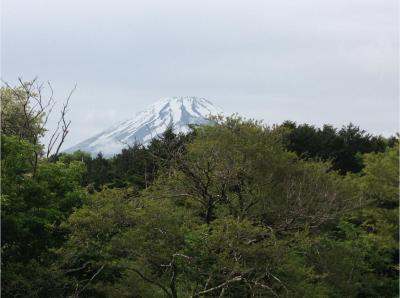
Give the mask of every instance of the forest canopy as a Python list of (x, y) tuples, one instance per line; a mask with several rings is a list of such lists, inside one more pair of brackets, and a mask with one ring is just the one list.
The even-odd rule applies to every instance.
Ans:
[(327, 124), (321, 128), (288, 121), (272, 127), (236, 116), (213, 119), (212, 125), (194, 126), (189, 134), (175, 134), (171, 127), (147, 146), (133, 144), (111, 158), (104, 158), (101, 153), (94, 157), (84, 152), (46, 154), (44, 145), (40, 141), (45, 129), (46, 112), (35, 118), (26, 118), (27, 98), (22, 88), (2, 87), (1, 92), (2, 129), (1, 133), (2, 293), (5, 297), (332, 297), (398, 297), (398, 257), (399, 137), (386, 138), (369, 134), (353, 124), (337, 129)]

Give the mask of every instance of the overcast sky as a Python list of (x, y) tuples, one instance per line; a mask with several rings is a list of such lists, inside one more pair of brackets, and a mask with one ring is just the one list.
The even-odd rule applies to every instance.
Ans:
[(78, 87), (71, 100), (71, 131), (66, 147), (74, 144), (101, 131), (111, 125), (130, 117), (161, 97), (186, 95), (204, 97), (212, 101), (229, 113), (238, 112), (244, 116), (263, 120), (268, 124), (279, 123), (287, 119), (319, 125), (329, 123), (339, 126), (352, 122), (371, 132), (388, 135), (398, 132), (398, 37), (399, 9), (397, 0), (240, 0), (125, 0), (102, 1), (96, 0), (2, 0), (1, 78), (12, 83), (19, 75), (27, 80), (37, 76), (44, 81), (51, 80), (59, 102), (77, 82)]

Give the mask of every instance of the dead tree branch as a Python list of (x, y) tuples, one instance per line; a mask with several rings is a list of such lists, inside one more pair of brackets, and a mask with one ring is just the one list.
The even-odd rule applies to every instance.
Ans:
[[(61, 112), (60, 118), (58, 122), (56, 130), (53, 133), (50, 139), (48, 146), (46, 157), (49, 158), (50, 155), (55, 145), (57, 144), (57, 146), (55, 152), (53, 153), (56, 157), (57, 156), (69, 132), (69, 127), (71, 123), (71, 120), (67, 120), (66, 117), (69, 110), (68, 108), (72, 94), (74, 93), (77, 87), (77, 85), (75, 85), (73, 89), (70, 92), (65, 103), (63, 105)], [(57, 143), (58, 139), (59, 140), (58, 145)]]

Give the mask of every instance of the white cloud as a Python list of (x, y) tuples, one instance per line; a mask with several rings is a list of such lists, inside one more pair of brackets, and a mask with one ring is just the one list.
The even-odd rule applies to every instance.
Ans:
[[(57, 92), (64, 95), (77, 81), (78, 89), (73, 98), (71, 114), (73, 125), (69, 145), (90, 136), (96, 131), (100, 131), (120, 119), (125, 119), (159, 98), (171, 95), (195, 95), (207, 97), (226, 109), (274, 122), (290, 119), (318, 124), (328, 122), (340, 125), (351, 121), (377, 133), (394, 133), (398, 127), (398, 4), (396, 0), (277, 0), (273, 1), (257, 0), (196, 0), (98, 1), (58, 0), (3, 0), (2, 35), (2, 77), (10, 81), (20, 74), (27, 78), (37, 75), (56, 84)], [(100, 116), (83, 117), (87, 113)]]

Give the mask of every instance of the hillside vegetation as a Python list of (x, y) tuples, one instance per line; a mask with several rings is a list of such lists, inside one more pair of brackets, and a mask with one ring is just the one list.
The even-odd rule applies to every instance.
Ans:
[(328, 125), (321, 128), (288, 122), (272, 127), (238, 117), (214, 118), (213, 125), (192, 127), (192, 133), (176, 135), (171, 128), (145, 147), (135, 143), (110, 159), (78, 151), (71, 154), (59, 153), (47, 156), (39, 138), (45, 133), (44, 117), (34, 117), (24, 112), (31, 103), (24, 107), (24, 90), (7, 88), (1, 89), (2, 115), (1, 153), (2, 272), (1, 289), (3, 297), (272, 297), (398, 297), (398, 256), (399, 143), (397, 137), (387, 138), (371, 135), (351, 124), (338, 129)]

